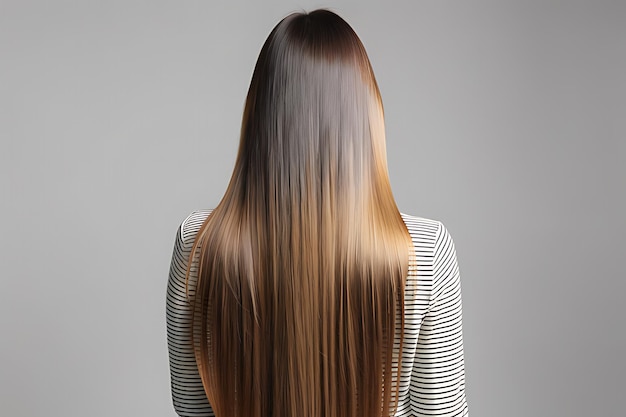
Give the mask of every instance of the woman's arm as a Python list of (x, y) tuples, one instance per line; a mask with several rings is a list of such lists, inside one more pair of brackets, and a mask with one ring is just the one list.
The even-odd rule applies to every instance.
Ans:
[(440, 221), (439, 233), (435, 244), (432, 299), (428, 310), (423, 319), (419, 335), (410, 384), (412, 410), (416, 416), (469, 416), (465, 390), (465, 379), (462, 325), (462, 307), (460, 275), (453, 240), (444, 225)]
[(193, 214), (182, 223), (177, 232), (170, 268), (167, 288), (166, 303), (166, 313), (167, 335), (173, 405), (177, 414), (182, 417), (214, 416), (199, 375), (191, 340), (191, 309), (185, 295), (185, 279), (188, 260), (195, 233), (190, 233), (184, 228)]

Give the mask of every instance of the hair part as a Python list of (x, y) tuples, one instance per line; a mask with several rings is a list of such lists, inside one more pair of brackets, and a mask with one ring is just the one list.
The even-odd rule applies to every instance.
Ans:
[[(263, 416), (367, 417), (392, 415), (397, 407), (404, 315), (404, 288), (413, 244), (391, 192), (386, 159), (383, 105), (370, 62), (358, 36), (343, 19), (326, 9), (291, 14), (276, 25), (263, 46), (255, 66), (243, 114), (240, 144), (233, 173), (223, 198), (200, 227), (191, 254), (186, 283), (195, 289), (189, 298), (193, 306), (193, 341), (198, 368), (209, 401), (218, 417)], [(196, 256), (196, 285), (189, 283)]]

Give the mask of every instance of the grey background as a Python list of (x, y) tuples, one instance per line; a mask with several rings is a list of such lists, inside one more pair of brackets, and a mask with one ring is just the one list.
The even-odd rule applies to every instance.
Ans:
[(174, 416), (170, 395), (165, 326), (165, 286), (177, 226), (194, 209), (214, 207), (222, 196), (233, 167), (244, 100), (257, 53), (272, 27), (289, 12), (328, 5), (352, 24), (367, 48), (382, 92), (386, 112), (387, 146), (392, 184), (401, 212), (442, 220), (455, 240), (462, 279), (467, 396), (472, 417), (563, 416), (623, 416), (626, 367), (625, 281), (626, 193), (626, 2), (596, 1), (478, 1), (386, 2), (240, 1), (0, 2), (0, 228), (0, 414), (8, 416)]

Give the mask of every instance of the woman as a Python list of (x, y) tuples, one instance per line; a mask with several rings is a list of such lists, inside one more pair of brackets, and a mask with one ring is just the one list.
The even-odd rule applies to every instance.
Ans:
[(368, 57), (357, 35), (345, 21), (327, 9), (287, 16), (272, 31), (260, 51), (245, 104), (239, 149), (232, 178), (222, 199), (215, 209), (193, 212), (178, 228), (167, 289), (167, 328), (174, 410), (181, 416), (216, 415), (220, 417), (417, 416), (426, 415), (467, 416), (461, 324), (461, 302), (459, 272), (452, 238), (441, 222), (400, 213), (393, 198), (387, 169), (382, 101)]

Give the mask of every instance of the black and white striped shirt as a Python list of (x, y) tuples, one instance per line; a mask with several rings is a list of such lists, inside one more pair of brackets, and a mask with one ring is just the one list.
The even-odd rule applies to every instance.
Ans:
[[(407, 417), (435, 416), (440, 417), (469, 417), (465, 390), (465, 379), (462, 328), (462, 309), (460, 275), (453, 240), (445, 227), (440, 221), (403, 214), (401, 215), (410, 233), (416, 253), (416, 265), (410, 265), (405, 292), (405, 322), (399, 404), (396, 416)], [(191, 311), (185, 295), (185, 278), (188, 260), (192, 245), (199, 229), (211, 210), (194, 211), (182, 223), (177, 232), (169, 274), (166, 297), (166, 319), (172, 395), (174, 408), (180, 417), (214, 415), (205, 393), (198, 371), (190, 339), (191, 325)], [(193, 258), (190, 279), (190, 292), (194, 285), (194, 270), (197, 274), (197, 259)]]

